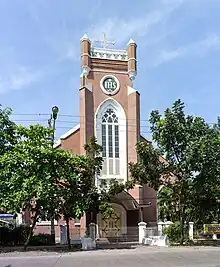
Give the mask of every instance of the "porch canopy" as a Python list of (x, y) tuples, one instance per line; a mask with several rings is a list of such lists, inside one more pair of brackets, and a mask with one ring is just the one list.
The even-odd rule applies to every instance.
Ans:
[(120, 193), (111, 198), (111, 201), (117, 203), (117, 204), (121, 204), (126, 210), (138, 210), (140, 207), (136, 200), (135, 200), (128, 192), (124, 191)]

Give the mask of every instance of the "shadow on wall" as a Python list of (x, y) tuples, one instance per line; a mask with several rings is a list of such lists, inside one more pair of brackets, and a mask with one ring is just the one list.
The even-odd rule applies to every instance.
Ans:
[(153, 226), (150, 224), (153, 224), (153, 225), (157, 222), (156, 211), (157, 207), (156, 206), (156, 201), (157, 195), (155, 190), (151, 188), (146, 185), (144, 185), (143, 196), (143, 204), (148, 204), (150, 201), (151, 203), (150, 207), (144, 209), (144, 221), (150, 225), (147, 226)]

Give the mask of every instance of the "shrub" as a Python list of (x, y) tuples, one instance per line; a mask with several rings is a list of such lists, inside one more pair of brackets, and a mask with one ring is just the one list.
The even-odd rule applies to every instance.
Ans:
[(8, 245), (23, 245), (25, 242), (26, 241), (29, 230), (29, 226), (23, 225), (19, 225), (21, 226), (15, 227), (12, 229), (8, 227), (0, 227), (0, 244), (5, 246)]
[(25, 242), (28, 236), (29, 230), (30, 232), (30, 227), (26, 225), (21, 225), (19, 226), (14, 228), (11, 233), (12, 233), (12, 236), (14, 245), (23, 245)]
[[(164, 229), (163, 233), (168, 236), (170, 242), (173, 243), (178, 243), (180, 240), (181, 236), (180, 227), (180, 223), (178, 222), (176, 222), (174, 223), (168, 227)], [(185, 225), (184, 230), (185, 241), (186, 240), (188, 240), (188, 229), (187, 225)]]
[(3, 226), (1, 226), (0, 229), (0, 245), (1, 245), (5, 246), (10, 244), (11, 242), (11, 238), (12, 240), (11, 235), (12, 237), (11, 233), (11, 229), (7, 227)]
[(32, 236), (32, 237), (29, 244), (31, 246), (42, 246), (53, 245), (53, 244), (52, 240), (51, 235), (47, 234), (40, 234), (36, 235)]

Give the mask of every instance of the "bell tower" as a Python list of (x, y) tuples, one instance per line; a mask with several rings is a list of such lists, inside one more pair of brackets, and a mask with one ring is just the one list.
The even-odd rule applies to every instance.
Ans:
[[(101, 179), (107, 180), (114, 178), (121, 182), (125, 182), (129, 179), (128, 166), (128, 162), (135, 162), (137, 159), (136, 148), (136, 144), (140, 138), (140, 95), (133, 87), (133, 82), (137, 74), (136, 43), (131, 39), (124, 50), (108, 48), (108, 45), (114, 43), (107, 41), (105, 34), (103, 40), (93, 43), (86, 34), (81, 39), (81, 66), (82, 72), (80, 78), (80, 153), (85, 155), (84, 144), (88, 142), (90, 137), (95, 135), (99, 143), (102, 147), (102, 155), (104, 160), (103, 167), (100, 177), (97, 177), (97, 185), (99, 185)], [(104, 43), (102, 47), (96, 43)]]

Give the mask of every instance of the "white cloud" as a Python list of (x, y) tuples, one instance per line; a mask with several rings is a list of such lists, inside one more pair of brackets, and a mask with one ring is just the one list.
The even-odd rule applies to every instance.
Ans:
[(19, 67), (17, 70), (11, 73), (5, 74), (0, 76), (0, 94), (3, 94), (9, 92), (7, 91), (16, 90), (22, 89), (31, 84), (37, 82), (41, 80), (43, 75), (44, 75), (43, 72), (39, 71), (31, 71), (24, 67)]
[(87, 30), (88, 35), (92, 37), (92, 40), (100, 40), (102, 32), (106, 32), (107, 36), (112, 39), (113, 39), (119, 44), (126, 42), (134, 35), (138, 37), (146, 36), (150, 31), (153, 27), (161, 23), (167, 19), (173, 11), (180, 7), (186, 0), (170, 0), (172, 1), (163, 0), (161, 8), (153, 11), (146, 15), (142, 16), (138, 18), (125, 19), (115, 18), (110, 18), (104, 19), (98, 23), (94, 25)]
[(181, 58), (191, 56), (197, 56), (202, 57), (206, 55), (208, 53), (214, 51), (220, 50), (220, 36), (215, 34), (212, 34), (202, 40), (179, 47), (176, 49), (169, 51), (163, 50), (159, 55), (154, 65), (157, 66), (164, 63)]

